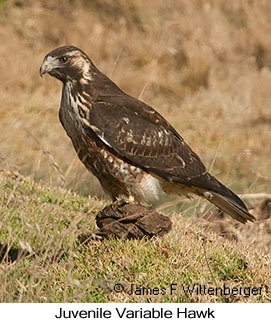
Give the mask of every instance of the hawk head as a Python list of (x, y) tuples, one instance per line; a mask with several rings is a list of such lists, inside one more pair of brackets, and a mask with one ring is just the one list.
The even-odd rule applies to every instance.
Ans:
[(83, 79), (85, 80), (91, 80), (91, 69), (95, 67), (86, 54), (81, 50), (73, 46), (62, 46), (50, 52), (46, 55), (40, 68), (40, 76), (42, 77), (45, 73), (49, 73), (50, 75), (55, 77), (65, 83), (69, 81), (79, 81)]

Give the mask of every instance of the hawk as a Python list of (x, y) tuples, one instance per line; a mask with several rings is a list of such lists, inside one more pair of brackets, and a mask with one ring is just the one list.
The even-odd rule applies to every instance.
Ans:
[(67, 134), (70, 138), (81, 161), (98, 179), (105, 192), (114, 200), (122, 196), (131, 197), (139, 202), (158, 199), (161, 192), (180, 195), (192, 193), (205, 198), (237, 220), (243, 223), (254, 220), (254, 216), (250, 214), (247, 208), (240, 198), (208, 172), (197, 154), (189, 147), (181, 136), (169, 123), (166, 119), (150, 106), (139, 100), (127, 94), (97, 68), (89, 57), (80, 49), (73, 46), (63, 46), (53, 50), (46, 55), (40, 68), (40, 76), (48, 73), (63, 83), (61, 103), (59, 114), (60, 120)]

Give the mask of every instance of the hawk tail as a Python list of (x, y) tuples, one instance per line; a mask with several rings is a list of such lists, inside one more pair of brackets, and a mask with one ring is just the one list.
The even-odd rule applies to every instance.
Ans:
[(245, 205), (240, 198), (231, 191), (227, 189), (228, 193), (231, 193), (226, 195), (228, 195), (229, 196), (222, 195), (218, 193), (212, 192), (206, 192), (204, 193), (204, 197), (219, 208), (228, 214), (233, 218), (242, 223), (246, 223), (248, 221), (254, 222), (255, 218), (252, 214), (250, 214)]

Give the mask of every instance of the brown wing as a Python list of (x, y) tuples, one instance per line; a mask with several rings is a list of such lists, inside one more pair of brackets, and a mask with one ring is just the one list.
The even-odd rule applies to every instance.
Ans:
[(171, 125), (157, 112), (149, 106), (142, 102), (125, 94), (118, 95), (105, 95), (101, 96), (92, 104), (92, 108), (88, 117), (89, 126), (86, 125), (85, 132), (93, 131), (106, 146), (118, 156), (129, 163), (155, 174), (170, 182), (176, 182), (192, 186), (200, 187), (208, 190), (219, 191), (220, 185), (207, 172), (199, 157), (195, 154)]
[(111, 96), (107, 95), (100, 96), (92, 105), (85, 128), (86, 133), (96, 136), (100, 144), (104, 145), (116, 155), (125, 161), (149, 172), (153, 173), (170, 182), (174, 182), (196, 187), (213, 192), (212, 197), (205, 196), (210, 201), (239, 221), (244, 223), (248, 220), (253, 221), (254, 217), (250, 214), (242, 200), (230, 190), (207, 172), (199, 157), (195, 154), (171, 125), (157, 112), (149, 106), (138, 100), (124, 94)]

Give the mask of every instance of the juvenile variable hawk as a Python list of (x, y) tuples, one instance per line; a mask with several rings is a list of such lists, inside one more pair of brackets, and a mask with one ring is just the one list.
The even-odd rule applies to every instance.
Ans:
[(92, 172), (99, 180), (103, 188), (114, 200), (121, 196), (133, 197), (136, 201), (147, 201), (158, 199), (159, 193), (163, 191), (169, 194), (181, 194), (193, 193), (205, 198), (240, 222), (253, 221), (254, 217), (248, 211), (241, 199), (206, 171), (205, 167), (198, 156), (191, 149), (177, 132), (160, 114), (147, 104), (125, 93), (112, 81), (105, 75), (101, 73), (86, 54), (81, 50), (73, 46), (63, 46), (52, 51), (45, 56), (39, 72), (42, 77), (46, 72), (63, 82), (61, 105), (59, 113), (60, 120), (67, 134), (70, 138), (79, 157), (88, 170)]

